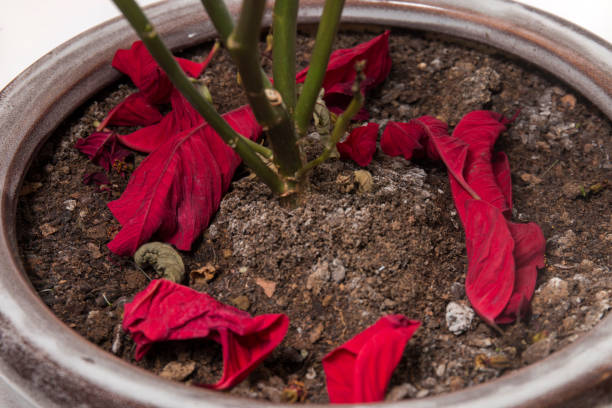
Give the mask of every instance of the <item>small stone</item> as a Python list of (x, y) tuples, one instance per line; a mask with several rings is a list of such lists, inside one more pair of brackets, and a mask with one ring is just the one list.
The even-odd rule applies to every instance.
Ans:
[(583, 191), (584, 191), (584, 186), (583, 184), (572, 181), (566, 183), (562, 186), (561, 190), (564, 196), (569, 199), (574, 199), (577, 197), (581, 196)]
[(215, 266), (208, 262), (207, 264), (199, 268), (189, 271), (189, 277), (191, 282), (194, 283), (210, 282), (216, 275), (217, 270)]
[(417, 64), (417, 68), (420, 70), (425, 70), (427, 68), (427, 64), (425, 62), (421, 62)]
[(313, 380), (318, 376), (314, 367), (310, 367), (307, 371), (305, 377), (305, 378), (309, 380)]
[(275, 290), (276, 286), (276, 282), (261, 278), (255, 278), (255, 283), (262, 288), (266, 296), (270, 298), (274, 295)]
[(448, 330), (454, 334), (458, 335), (468, 330), (474, 317), (474, 311), (467, 305), (456, 302), (451, 302), (447, 305), (446, 312), (446, 322)]
[(525, 182), (531, 184), (540, 184), (543, 180), (540, 178), (532, 174), (528, 173), (524, 173), (519, 177)]
[(542, 359), (550, 354), (551, 350), (552, 342), (552, 338), (547, 338), (531, 345), (526, 348), (522, 355), (523, 361), (527, 364), (531, 364)]
[(475, 336), (468, 339), (468, 344), (475, 347), (484, 348), (492, 347), (493, 343), (491, 339), (491, 338), (480, 336)]
[(162, 370), (159, 374), (160, 377), (176, 381), (182, 381), (194, 372), (196, 365), (194, 361), (181, 362), (177, 361), (172, 361), (164, 366)]
[(453, 391), (457, 391), (463, 388), (465, 384), (465, 382), (461, 377), (457, 376), (454, 376), (449, 378), (449, 386), (452, 392)]
[(424, 398), (428, 396), (430, 392), (428, 389), (422, 389), (416, 393), (415, 398)]
[(313, 272), (309, 275), (307, 279), (306, 286), (308, 290), (312, 290), (315, 295), (319, 293), (326, 282), (328, 282), (331, 277), (331, 275), (328, 261), (319, 260), (316, 265), (313, 266)]
[(412, 398), (418, 393), (418, 389), (413, 385), (409, 383), (405, 383), (400, 385), (394, 386), (388, 393), (384, 401), (390, 402), (394, 402), (402, 400), (408, 397)]
[(309, 340), (312, 345), (320, 339), (324, 329), (324, 325), (320, 322), (311, 332), (309, 335)]
[(250, 301), (246, 295), (242, 295), (231, 299), (231, 303), (237, 308), (245, 311), (249, 309), (250, 305)]
[(447, 364), (443, 363), (435, 367), (435, 372), (436, 376), (441, 377), (443, 377), (446, 371), (446, 365)]
[(334, 258), (329, 268), (331, 272), (331, 277), (334, 282), (339, 283), (343, 281), (346, 275), (346, 270), (341, 260), (337, 258)]
[(570, 333), (574, 331), (576, 327), (576, 317), (574, 316), (569, 316), (563, 319), (561, 328), (564, 333)]
[(103, 255), (100, 250), (98, 245), (90, 242), (90, 243), (87, 244), (87, 247), (93, 259), (98, 259), (102, 257)]
[(44, 238), (45, 237), (46, 237), (53, 234), (57, 232), (58, 230), (57, 228), (48, 223), (45, 223), (39, 227)]
[(459, 282), (454, 282), (451, 286), (450, 290), (452, 295), (454, 299), (459, 300), (463, 299), (465, 296), (465, 289), (464, 285)]
[(544, 285), (537, 290), (532, 299), (532, 310), (535, 315), (541, 315), (545, 310), (547, 308), (551, 306), (562, 309), (567, 309), (569, 306), (569, 283), (557, 277), (553, 277)]
[(431, 377), (426, 377), (421, 383), (422, 387), (424, 388), (431, 389), (435, 387), (438, 383), (438, 382), (435, 378)]
[(561, 105), (561, 106), (567, 110), (573, 110), (576, 104), (576, 98), (574, 95), (570, 94), (566, 94), (560, 99)]
[(355, 170), (354, 173), (354, 178), (355, 182), (358, 186), (358, 193), (366, 193), (371, 191), (374, 185), (372, 174), (366, 170)]
[(64, 206), (65, 209), (72, 212), (73, 211), (74, 211), (77, 205), (77, 201), (73, 199), (71, 199), (63, 202)]

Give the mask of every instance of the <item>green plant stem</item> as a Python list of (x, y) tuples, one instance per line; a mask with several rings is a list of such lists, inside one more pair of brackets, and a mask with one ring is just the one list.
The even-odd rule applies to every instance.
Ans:
[(234, 29), (234, 22), (223, 0), (201, 0), (203, 5), (222, 41), (225, 45), (227, 43), (227, 39)]
[(295, 51), (296, 45), (297, 21), (299, 0), (275, 0), (273, 20), (273, 75), (275, 88), (279, 91), (286, 106), (290, 114), (293, 115), (296, 103), (296, 89), (295, 85), (296, 67), (296, 55)]
[(242, 137), (221, 117), (215, 109), (192, 84), (154, 29), (142, 10), (134, 0), (113, 0), (135, 30), (151, 54), (168, 76), (174, 85), (229, 146), (233, 148), (250, 168), (277, 194), (284, 195), (289, 187), (280, 179), (278, 175), (269, 168), (245, 141), (246, 138)]
[(232, 34), (228, 37), (226, 45), (238, 68), (249, 103), (258, 121), (268, 133), (270, 145), (274, 153), (274, 162), (278, 167), (279, 172), (290, 187), (286, 195), (298, 190), (295, 175), (302, 165), (301, 155), (296, 140), (294, 125), (282, 101), (282, 97), (279, 92), (270, 86), (268, 81), (262, 73), (260, 66), (260, 57), (258, 49), (258, 41), (262, 19), (266, 4), (266, 0), (243, 0), (240, 16)]
[(343, 0), (326, 0), (318, 28), (314, 47), (311, 58), (310, 65), (301, 93), (298, 100), (295, 112), (295, 120), (298, 132), (300, 136), (304, 136), (307, 132), (310, 121), (312, 117), (313, 111), (324, 77), (331, 52), (333, 41), (336, 35), (345, 1)]
[(337, 119), (328, 144), (320, 156), (305, 164), (298, 173), (298, 179), (303, 177), (308, 174), (309, 171), (327, 160), (335, 147), (347, 130), (351, 120), (359, 111), (363, 105), (364, 101), (364, 95), (360, 88), (364, 77), (362, 71), (364, 67), (364, 60), (356, 64), (357, 75), (355, 81), (352, 86), (353, 97), (347, 108), (345, 110)]

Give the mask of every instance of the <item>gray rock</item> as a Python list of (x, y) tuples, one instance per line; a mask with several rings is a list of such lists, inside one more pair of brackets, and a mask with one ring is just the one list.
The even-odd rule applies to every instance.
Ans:
[(346, 270), (341, 260), (337, 258), (334, 258), (332, 262), (329, 266), (329, 270), (331, 271), (331, 277), (334, 282), (339, 283), (343, 281), (346, 275)]
[(392, 387), (388, 393), (384, 401), (391, 402), (395, 402), (404, 399), (408, 397), (412, 398), (416, 396), (419, 390), (413, 385), (409, 383), (405, 383), (400, 385)]
[(454, 334), (458, 335), (468, 330), (474, 317), (474, 312), (471, 307), (461, 303), (455, 302), (451, 302), (447, 305), (446, 312), (446, 322), (448, 330)]

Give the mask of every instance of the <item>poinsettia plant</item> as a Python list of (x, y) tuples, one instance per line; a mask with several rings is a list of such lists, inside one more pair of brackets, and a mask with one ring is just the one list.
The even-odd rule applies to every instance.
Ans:
[[(271, 79), (261, 69), (258, 42), (266, 0), (244, 0), (237, 21), (232, 18), (222, 0), (201, 0), (222, 41), (235, 62), (250, 105), (222, 114), (214, 110), (207, 88), (198, 78), (218, 49), (216, 45), (202, 63), (173, 57), (135, 0), (114, 0), (143, 41), (135, 42), (130, 49), (117, 51), (112, 66), (129, 76), (139, 89), (111, 111), (92, 135), (77, 142), (78, 149), (106, 170), (124, 171), (124, 159), (132, 153), (126, 147), (149, 155), (132, 174), (124, 194), (108, 206), (123, 228), (107, 246), (118, 255), (131, 255), (154, 236), (182, 250), (189, 250), (215, 213), (239, 163), (244, 162), (283, 202), (297, 206), (306, 188), (309, 172), (336, 153), (367, 167), (377, 148), (379, 125), (372, 122), (349, 130), (351, 121), (368, 119), (363, 94), (384, 81), (392, 68), (388, 45), (389, 31), (355, 47), (331, 52), (345, 0), (326, 0), (309, 67), (296, 73), (295, 55), (298, 0), (275, 0), (273, 15), (273, 74)], [(527, 314), (536, 283), (537, 269), (543, 267), (545, 239), (538, 225), (511, 223), (512, 191), (508, 156), (492, 149), (497, 138), (512, 120), (490, 111), (477, 111), (466, 114), (450, 135), (446, 123), (427, 115), (404, 123), (388, 121), (380, 139), (381, 151), (392, 156), (440, 161), (447, 167), (452, 195), (465, 230), (468, 261), (465, 292), (476, 312), (491, 326), (510, 323)], [(123, 326), (137, 344), (136, 359), (142, 358), (154, 342), (207, 337), (223, 345), (224, 373), (221, 380), (208, 388), (227, 389), (241, 381), (282, 341), (289, 324), (285, 315), (252, 316), (200, 293), (165, 280), (155, 280), (126, 307)], [(420, 323), (399, 315), (388, 315), (326, 356), (323, 362), (331, 402), (365, 402), (381, 400), (405, 346)], [(320, 156), (306, 162), (300, 139), (305, 137), (313, 121), (324, 145)], [(105, 173), (87, 174), (85, 182), (108, 184)], [(130, 134), (119, 134), (106, 126), (143, 126)], [(171, 111), (163, 117), (158, 106), (170, 103)]]

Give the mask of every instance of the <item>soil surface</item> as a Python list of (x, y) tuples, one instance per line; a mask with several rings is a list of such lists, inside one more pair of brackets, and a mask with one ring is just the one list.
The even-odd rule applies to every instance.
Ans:
[[(393, 65), (388, 81), (366, 99), (372, 119), (383, 125), (389, 120), (404, 121), (426, 114), (446, 120), (452, 128), (464, 114), (476, 109), (489, 109), (510, 115), (520, 108), (521, 113), (496, 146), (509, 155), (512, 171), (515, 221), (538, 222), (547, 238), (547, 265), (539, 274), (530, 320), (503, 327), (503, 336), (488, 327), (471, 311), (463, 288), (467, 266), (463, 231), (451, 198), (446, 170), (438, 164), (390, 158), (379, 151), (367, 169), (373, 177), (373, 186), (364, 193), (354, 181), (355, 163), (333, 160), (319, 167), (312, 176), (311, 191), (304, 205), (292, 210), (280, 207), (267, 188), (240, 170), (213, 223), (189, 253), (182, 253), (188, 272), (194, 272), (186, 284), (253, 314), (286, 313), (292, 322), (285, 340), (261, 366), (229, 393), (281, 402), (283, 389), (292, 381), (303, 381), (308, 402), (328, 402), (321, 357), (385, 315), (400, 313), (423, 324), (407, 346), (388, 391), (387, 399), (420, 398), (460, 389), (489, 380), (536, 361), (580, 338), (606, 315), (612, 300), (612, 251), (611, 176), (612, 126), (593, 105), (562, 83), (527, 64), (480, 45), (398, 30), (389, 36)], [(34, 163), (23, 186), (18, 222), (21, 253), (29, 277), (45, 303), (72, 329), (109, 352), (164, 377), (195, 384), (216, 382), (222, 371), (220, 346), (204, 340), (158, 344), (141, 362), (133, 362), (133, 342), (120, 328), (123, 305), (148, 285), (152, 272), (139, 270), (131, 259), (116, 257), (104, 246), (120, 228), (105, 204), (120, 195), (128, 180), (114, 173), (109, 191), (82, 184), (83, 175), (99, 170), (73, 147), (76, 140), (90, 134), (110, 109), (135, 88), (123, 82), (92, 100), (55, 132)], [(214, 101), (222, 112), (245, 103), (228, 56), (222, 51), (205, 73)], [(372, 38), (373, 32), (353, 32), (340, 38), (336, 47), (349, 47)], [(314, 40), (306, 34), (300, 38), (299, 64), (305, 67)], [(212, 280), (199, 279), (195, 271), (206, 266), (215, 273)], [(209, 45), (188, 52), (186, 56), (204, 56)], [(136, 154), (134, 165), (144, 158)]]

